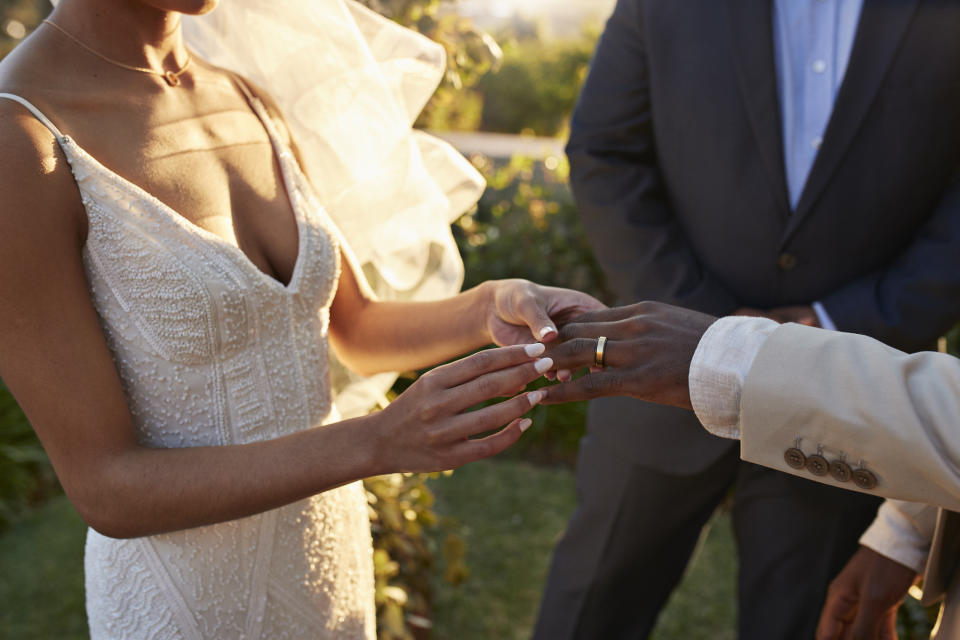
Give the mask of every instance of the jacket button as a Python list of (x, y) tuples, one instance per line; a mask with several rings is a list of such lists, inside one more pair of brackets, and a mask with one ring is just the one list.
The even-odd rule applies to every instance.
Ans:
[(798, 448), (794, 447), (786, 450), (784, 454), (784, 459), (789, 466), (795, 469), (803, 469), (806, 465), (806, 455)]
[(806, 467), (809, 472), (816, 476), (825, 476), (829, 471), (830, 465), (824, 457), (818, 454), (813, 454), (807, 458)]
[(875, 475), (871, 472), (865, 469), (858, 469), (853, 472), (853, 480), (856, 486), (864, 490), (872, 490), (877, 486), (878, 481)]
[(797, 266), (798, 260), (793, 254), (784, 252), (777, 258), (777, 265), (781, 270), (788, 271), (793, 269)]
[(834, 479), (840, 482), (847, 482), (851, 479), (853, 472), (850, 466), (841, 460), (835, 460), (830, 465), (830, 473)]

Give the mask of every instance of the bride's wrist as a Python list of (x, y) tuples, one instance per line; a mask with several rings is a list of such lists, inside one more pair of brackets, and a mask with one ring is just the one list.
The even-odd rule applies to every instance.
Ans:
[(475, 292), (477, 299), (475, 303), (471, 305), (475, 319), (479, 321), (478, 330), (482, 344), (487, 345), (494, 343), (494, 339), (492, 331), (492, 323), (497, 318), (496, 303), (497, 288), (502, 285), (502, 280), (489, 280), (482, 283), (469, 292)]
[(390, 446), (386, 411), (378, 411), (356, 419), (360, 423), (354, 427), (364, 430), (363, 442), (364, 456), (363, 464), (365, 471), (364, 476), (369, 477), (383, 475), (394, 472), (396, 464), (389, 456)]

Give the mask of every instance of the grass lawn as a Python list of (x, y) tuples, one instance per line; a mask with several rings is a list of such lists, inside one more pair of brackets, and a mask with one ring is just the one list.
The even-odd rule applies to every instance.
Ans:
[[(437, 497), (437, 512), (457, 521), (454, 531), (465, 539), (470, 578), (455, 588), (441, 582), (442, 571), (436, 573), (434, 606), (434, 637), (440, 640), (526, 639), (530, 638), (553, 545), (559, 537), (575, 504), (574, 475), (566, 468), (549, 469), (520, 462), (489, 461), (470, 464), (449, 476), (429, 481)], [(719, 514), (690, 569), (666, 608), (653, 635), (654, 640), (723, 640), (735, 638), (735, 554), (729, 517)]]
[(0, 538), (0, 638), (23, 640), (80, 640), (88, 637), (84, 609), (82, 556), (86, 527), (65, 497), (59, 496), (20, 520)]

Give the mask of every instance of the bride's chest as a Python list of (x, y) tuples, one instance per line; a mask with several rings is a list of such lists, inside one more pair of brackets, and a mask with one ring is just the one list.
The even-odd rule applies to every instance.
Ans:
[(291, 281), (297, 258), (298, 230), (290, 196), (287, 172), (260, 120), (248, 110), (222, 112), (154, 126), (124, 128), (126, 144), (85, 147), (90, 154), (116, 173), (161, 201), (190, 224), (240, 248), (250, 261), (266, 274), (285, 284)]
[[(323, 211), (302, 175), (292, 165), (292, 158), (280, 157), (276, 189), (283, 194), (286, 210), (276, 209), (278, 233), (272, 238), (288, 247), (287, 279), (280, 280), (255, 261), (239, 240), (229, 237), (234, 221), (215, 216), (192, 220), (173, 209), (169, 203), (107, 168), (73, 143), (67, 145), (87, 212), (88, 226), (85, 259), (94, 299), (108, 333), (121, 342), (139, 341), (160, 360), (199, 365), (224, 359), (262, 342), (262, 337), (306, 330), (317, 341), (325, 331), (327, 314), (339, 274), (339, 251), (331, 221)], [(251, 203), (269, 201), (256, 191), (264, 186), (238, 175), (235, 183), (213, 180), (209, 192), (196, 195), (213, 206), (240, 199), (248, 206), (239, 211), (259, 213)], [(266, 222), (251, 223), (257, 235), (259, 223), (269, 238), (271, 210), (261, 215)], [(195, 179), (180, 183), (185, 190), (196, 189), (204, 181)], [(204, 168), (197, 164), (193, 178), (203, 177)]]

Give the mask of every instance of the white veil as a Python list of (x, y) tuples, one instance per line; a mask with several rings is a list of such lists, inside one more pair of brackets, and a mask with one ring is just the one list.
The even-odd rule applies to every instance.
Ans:
[[(429, 299), (453, 295), (463, 283), (463, 266), (449, 224), (477, 201), (485, 184), (476, 170), (447, 143), (412, 129), (412, 124), (438, 85), (446, 68), (444, 48), (350, 0), (225, 0), (211, 15), (183, 18), (184, 37), (193, 52), (212, 63), (236, 72), (268, 91), (285, 115), (319, 198), (339, 227), (347, 245), (344, 253), (380, 299)], [(381, 402), (396, 376), (391, 373), (364, 379), (331, 361), (337, 409), (345, 418), (362, 414)]]

